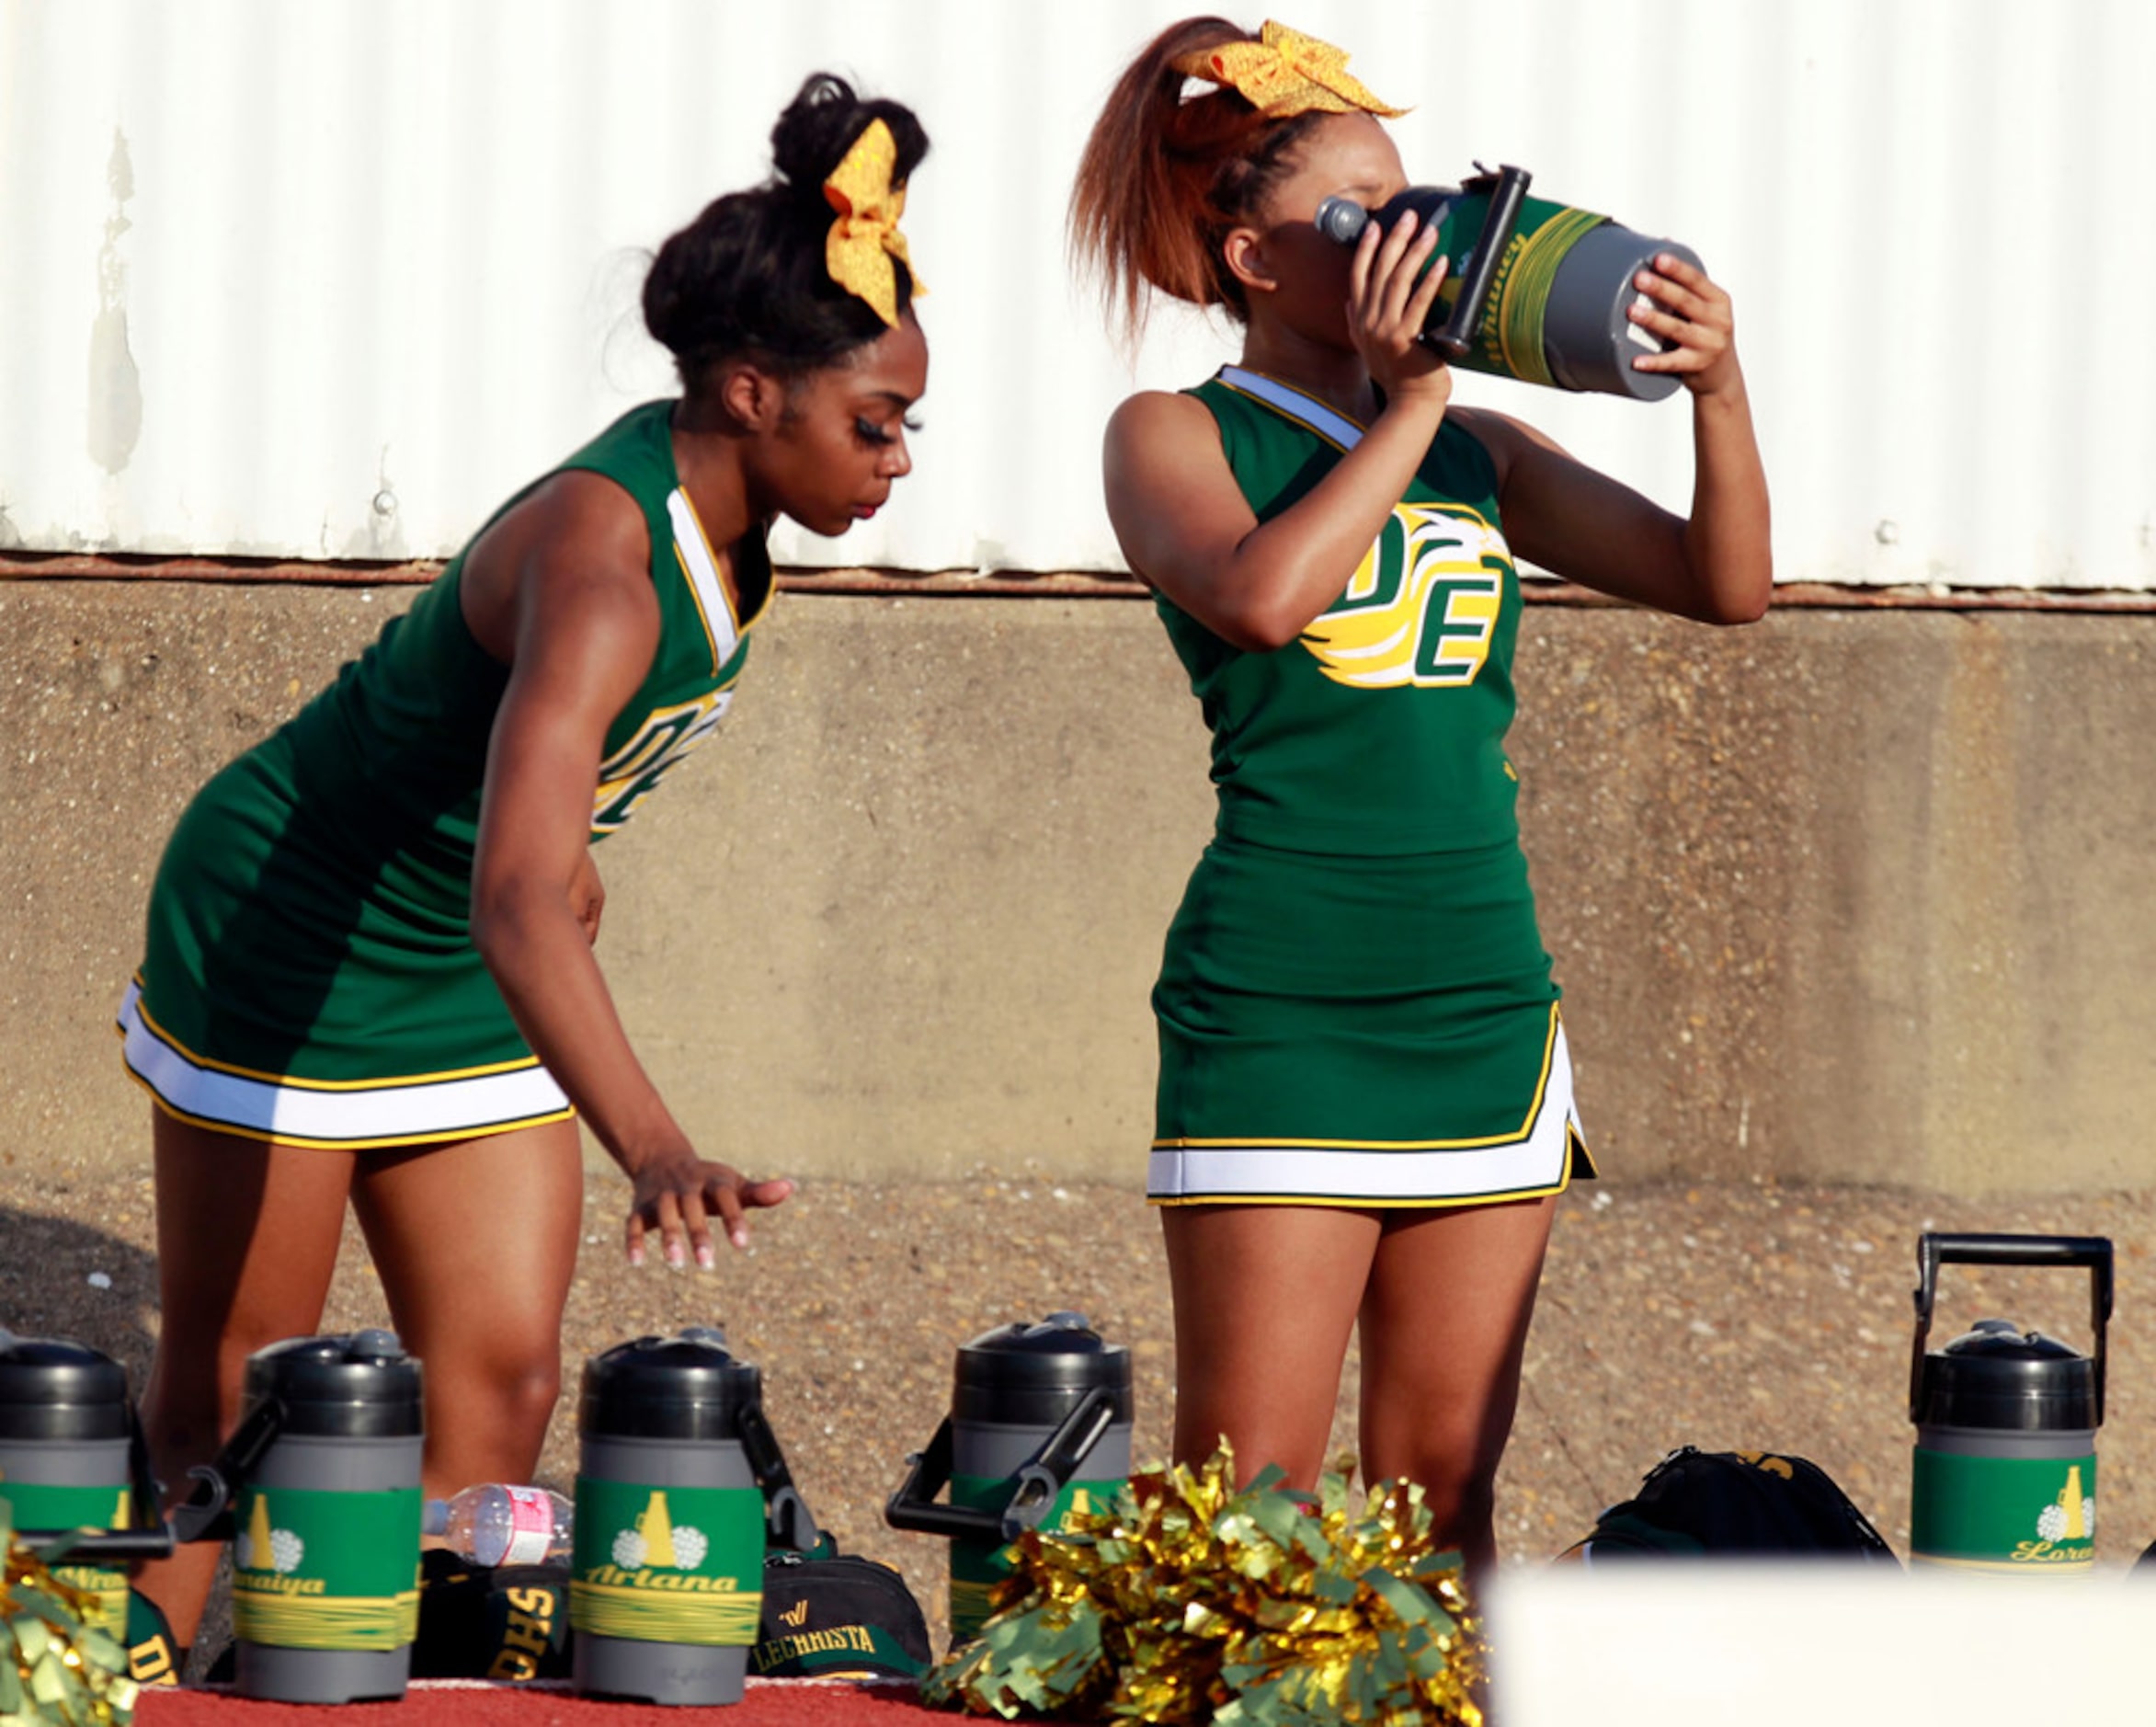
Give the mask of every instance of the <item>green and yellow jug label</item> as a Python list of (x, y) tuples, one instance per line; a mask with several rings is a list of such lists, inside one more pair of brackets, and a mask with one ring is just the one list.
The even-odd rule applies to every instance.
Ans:
[[(1459, 363), (1473, 369), (1545, 384), (1553, 383), (1545, 349), (1545, 316), (1558, 269), (1580, 238), (1608, 220), (1601, 215), (1531, 197), (1523, 198), (1517, 224), (1499, 259), (1483, 310), (1473, 333), (1470, 349)], [(1491, 201), (1489, 194), (1477, 192), (1453, 199), (1443, 222), (1438, 250), (1450, 258), (1449, 275), (1438, 296), (1448, 315), (1457, 301), (1467, 259), (1487, 221)]]
[(764, 1542), (764, 1504), (755, 1488), (665, 1488), (579, 1477), (576, 1488), (575, 1545), (570, 1588), (570, 1623), (577, 1631), (640, 1641), (713, 1646), (749, 1646), (756, 1638), (760, 1611)]
[[(953, 1542), (951, 1550), (950, 1617), (953, 1643), (972, 1639), (988, 1616), (994, 1588), (1014, 1571), (1008, 1545), (963, 1538)], [(1036, 1527), (1051, 1534), (1067, 1527), (1073, 1514), (1102, 1510), (1126, 1483), (1123, 1479), (1078, 1479), (1069, 1481)], [(953, 1505), (1001, 1514), (1010, 1499), (1012, 1478), (985, 1478), (955, 1473), (951, 1477), (950, 1500)]]
[[(86, 1530), (101, 1533), (131, 1527), (131, 1494), (125, 1486), (45, 1485), (17, 1481), (0, 1483), (0, 1495), (11, 1504), (14, 1528), (37, 1531)], [(86, 1618), (117, 1637), (125, 1626), (129, 1587), (125, 1571), (94, 1564), (64, 1561), (53, 1568), (54, 1577), (91, 1597)]]
[(1912, 1561), (1981, 1570), (2082, 1573), (2093, 1568), (2096, 1517), (2096, 1466), (2094, 1455), (2054, 1458), (1991, 1458), (1935, 1451), (1919, 1446), (1915, 1450), (1911, 1514)]
[(233, 1617), (235, 1635), (253, 1643), (312, 1650), (389, 1652), (413, 1641), (416, 1632), (421, 1493), (417, 1486), (380, 1492), (345, 1492), (250, 1486), (243, 1490), (237, 1506), (238, 1535), (234, 1542)]

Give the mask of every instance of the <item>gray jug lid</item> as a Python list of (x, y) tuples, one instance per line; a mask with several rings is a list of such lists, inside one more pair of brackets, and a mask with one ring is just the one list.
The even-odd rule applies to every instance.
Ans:
[(86, 1442), (127, 1437), (130, 1429), (126, 1375), (119, 1364), (97, 1350), (68, 1339), (22, 1337), (0, 1328), (0, 1440), (40, 1442)]
[(741, 1411), (752, 1405), (760, 1411), (760, 1370), (730, 1354), (723, 1332), (714, 1327), (689, 1327), (673, 1337), (645, 1336), (619, 1345), (587, 1360), (582, 1372), (579, 1430), (587, 1436), (729, 1441), (739, 1436)]
[(1081, 1312), (1059, 1310), (1034, 1323), (1013, 1322), (979, 1334), (959, 1348), (954, 1371), (953, 1414), (958, 1420), (1013, 1424), (1056, 1423), (1093, 1389), (1105, 1389), (1114, 1394), (1117, 1421), (1131, 1419), (1132, 1359), (1126, 1347), (1104, 1341)]
[(349, 1333), (288, 1339), (256, 1352), (245, 1364), (245, 1389), (248, 1402), (273, 1397), (283, 1406), (280, 1431), (297, 1435), (368, 1438), (407, 1436), (423, 1433), (421, 1367), (391, 1331), (371, 1328)]
[(2097, 1424), (2094, 1364), (2067, 1344), (2002, 1319), (1986, 1319), (1922, 1359), (1916, 1404), (1918, 1424), (2023, 1432), (2092, 1432)]

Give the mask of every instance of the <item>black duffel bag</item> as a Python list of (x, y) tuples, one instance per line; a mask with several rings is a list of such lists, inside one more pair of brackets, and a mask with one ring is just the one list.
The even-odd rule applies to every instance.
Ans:
[(1797, 1557), (1835, 1559), (1899, 1565), (1892, 1550), (1872, 1525), (1823, 1470), (1801, 1457), (1759, 1452), (1705, 1452), (1687, 1445), (1671, 1452), (1645, 1477), (1636, 1495), (1605, 1510), (1590, 1534), (1558, 1557), (1592, 1564), (1641, 1558), (1697, 1557)]
[(898, 1571), (866, 1557), (838, 1553), (827, 1535), (817, 1550), (804, 1553), (778, 1549), (767, 1558), (759, 1638), (750, 1654), (750, 1672), (768, 1677), (918, 1677), (930, 1665), (930, 1647), (924, 1614)]
[(413, 1648), (411, 1674), (414, 1678), (483, 1678), (516, 1682), (568, 1677), (570, 1673), (568, 1593), (570, 1568), (565, 1562), (543, 1562), (487, 1568), (466, 1562), (445, 1550), (430, 1550), (422, 1554), (422, 1579), (417, 1633)]

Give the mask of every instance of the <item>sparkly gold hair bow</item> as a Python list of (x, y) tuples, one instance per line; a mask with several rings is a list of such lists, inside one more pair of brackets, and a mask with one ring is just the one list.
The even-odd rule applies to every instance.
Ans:
[(1407, 111), (1384, 104), (1346, 70), (1347, 51), (1269, 20), (1261, 26), (1261, 40), (1231, 42), (1185, 54), (1169, 63), (1173, 70), (1236, 90), (1269, 119), (1284, 119), (1314, 110), (1340, 113), (1358, 111), (1393, 118)]
[(891, 184), (897, 149), (889, 127), (880, 117), (870, 122), (824, 184), (825, 198), (838, 214), (828, 231), (826, 264), (832, 280), (872, 307), (888, 326), (898, 323), (895, 260), (907, 263), (916, 295), (926, 292), (909, 258), (906, 241), (896, 225), (905, 205), (905, 189)]

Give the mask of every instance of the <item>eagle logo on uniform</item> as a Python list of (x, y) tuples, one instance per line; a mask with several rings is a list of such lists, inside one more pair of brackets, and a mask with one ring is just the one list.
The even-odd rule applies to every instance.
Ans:
[(706, 739), (717, 726), (733, 700), (730, 687), (703, 694), (687, 702), (653, 710), (633, 736), (600, 766), (590, 830), (595, 841), (622, 827), (634, 808), (655, 789), (660, 778)]
[(1306, 629), (1300, 640), (1329, 679), (1358, 689), (1471, 686), (1487, 661), (1512, 561), (1499, 528), (1475, 509), (1457, 504), (1401, 503), (1395, 509), (1338, 600)]

